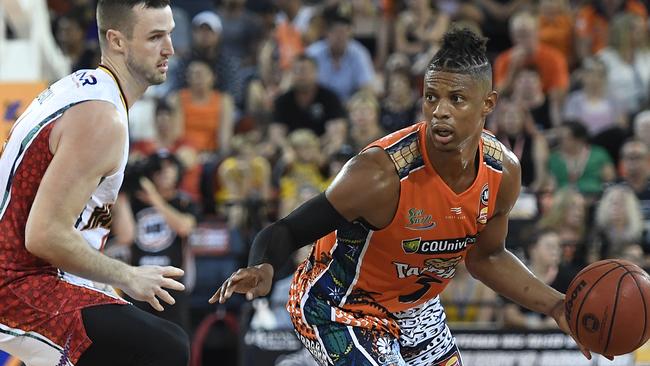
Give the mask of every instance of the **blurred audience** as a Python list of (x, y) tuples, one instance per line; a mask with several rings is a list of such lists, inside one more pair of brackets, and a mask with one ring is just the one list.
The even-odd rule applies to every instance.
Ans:
[(569, 4), (568, 0), (540, 0), (538, 8), (539, 38), (540, 42), (549, 46), (553, 47), (562, 53), (569, 66), (573, 65), (575, 60), (574, 49), (574, 19)]
[(350, 118), (350, 141), (352, 146), (359, 152), (370, 143), (386, 135), (386, 131), (384, 131), (380, 123), (380, 109), (378, 101), (373, 94), (366, 92), (358, 92), (349, 100), (348, 107)]
[(188, 87), (181, 90), (176, 94), (169, 97), (183, 123), (183, 138), (200, 153), (205, 154), (219, 153), (223, 156), (229, 152), (231, 139), (234, 131), (234, 106), (232, 98), (229, 94), (213, 89), (215, 75), (207, 63), (199, 60), (194, 60), (187, 67), (187, 81)]
[[(567, 278), (561, 271), (560, 265), (561, 261), (561, 240), (557, 232), (550, 230), (543, 230), (533, 235), (532, 239), (527, 248), (527, 266), (538, 278), (558, 291), (565, 292), (569, 285), (571, 278)], [(517, 304), (507, 301), (504, 307), (504, 325), (508, 327), (530, 329), (555, 329), (557, 326), (553, 318), (537, 313), (531, 311)]]
[(593, 0), (588, 2), (584, 2), (577, 10), (576, 21), (576, 50), (577, 56), (580, 61), (588, 57), (594, 56), (608, 44), (609, 28), (609, 21), (622, 12), (628, 12), (640, 15), (647, 20), (647, 9), (640, 0)]
[(575, 265), (579, 267), (583, 266), (586, 262), (586, 249), (589, 224), (588, 209), (589, 207), (584, 195), (574, 187), (570, 186), (559, 190), (553, 195), (548, 209), (544, 210), (537, 226), (542, 230), (551, 230), (556, 232), (560, 237), (562, 246), (561, 263), (568, 265)]
[(273, 121), (284, 126), (287, 132), (302, 128), (311, 129), (319, 137), (325, 133), (326, 125), (330, 123), (345, 123), (346, 111), (338, 97), (333, 91), (319, 84), (318, 79), (318, 65), (314, 59), (303, 54), (295, 59), (292, 69), (292, 87), (275, 100)]
[(558, 126), (561, 121), (561, 108), (563, 100), (569, 86), (569, 77), (567, 61), (563, 54), (555, 48), (539, 42), (538, 33), (538, 20), (533, 14), (526, 12), (521, 12), (514, 15), (510, 20), (510, 35), (513, 42), (513, 47), (498, 55), (494, 63), (494, 83), (497, 91), (508, 93), (512, 91), (515, 74), (522, 68), (528, 65), (534, 65), (538, 71), (542, 82), (542, 89), (549, 99), (551, 126)]
[(545, 139), (534, 125), (531, 116), (520, 104), (515, 101), (506, 99), (500, 99), (495, 116), (497, 124), (495, 134), (498, 139), (509, 149), (516, 155), (521, 165), (521, 176), (522, 190), (538, 191), (542, 187), (549, 178), (547, 168), (549, 153), (548, 145)]
[(647, 40), (647, 25), (643, 17), (630, 13), (624, 13), (618, 15), (611, 20), (610, 33), (607, 46), (599, 51), (597, 55), (605, 64), (607, 71), (607, 88), (616, 102), (623, 108), (623, 112), (629, 116), (635, 113), (647, 103), (650, 84), (650, 51)]
[(74, 71), (81, 69), (94, 69), (100, 64), (100, 58), (99, 45), (96, 39), (91, 40), (87, 40), (87, 31), (89, 27), (89, 21), (83, 8), (75, 8), (57, 19), (55, 26), (55, 37), (56, 41), (71, 65), (71, 70)]
[[(382, 128), (387, 132), (393, 132), (411, 125), (417, 121), (419, 106), (418, 100), (419, 96), (413, 91), (415, 90), (414, 83), (408, 68), (402, 67), (390, 70), (388, 68), (385, 73), (385, 80), (384, 95), (381, 101), (380, 123)], [(397, 53), (390, 56), (392, 58), (402, 57), (402, 54)]]
[(596, 206), (595, 219), (595, 226), (592, 240), (590, 240), (590, 250), (588, 260), (592, 262), (598, 260), (616, 258), (621, 256), (624, 248), (629, 245), (640, 243), (642, 238), (643, 230), (643, 218), (639, 202), (634, 193), (629, 187), (622, 185), (613, 185), (606, 190)]
[[(133, 228), (127, 231), (133, 233), (130, 259), (133, 265), (175, 266), (187, 272), (183, 282), (187, 283), (193, 281), (187, 277), (194, 270), (188, 267), (192, 265), (192, 254), (186, 240), (196, 226), (199, 216), (198, 205), (189, 197), (177, 189), (183, 172), (182, 164), (172, 153), (160, 151), (147, 157), (137, 175), (137, 185), (132, 192), (128, 192), (128, 198), (115, 207), (122, 211), (117, 214), (119, 225)], [(128, 299), (135, 305), (141, 309), (173, 322), (190, 331), (189, 292), (168, 290), (175, 300), (174, 306), (168, 306), (161, 312), (155, 310), (148, 303)]]
[(327, 10), (325, 16), (327, 27), (326, 38), (315, 42), (307, 48), (306, 53), (315, 59), (318, 66), (318, 79), (321, 84), (331, 89), (338, 95), (342, 102), (347, 102), (352, 95), (361, 89), (372, 90), (374, 79), (374, 69), (370, 54), (366, 48), (357, 41), (351, 38), (351, 21), (350, 14), (345, 14), (338, 6)]
[(483, 324), (488, 324), (496, 320), (500, 315), (498, 300), (496, 293), (479, 281), (473, 278), (468, 271), (463, 261), (457, 265), (454, 277), (454, 284), (440, 294), (440, 298), (445, 310), (446, 318), (451, 326), (475, 326)]
[(609, 154), (602, 148), (589, 143), (587, 129), (581, 123), (573, 121), (566, 121), (561, 128), (559, 149), (551, 153), (549, 160), (549, 169), (559, 188), (571, 185), (575, 185), (579, 191), (588, 196), (591, 200), (595, 200), (603, 190), (605, 183), (614, 181), (616, 174), (614, 166)]

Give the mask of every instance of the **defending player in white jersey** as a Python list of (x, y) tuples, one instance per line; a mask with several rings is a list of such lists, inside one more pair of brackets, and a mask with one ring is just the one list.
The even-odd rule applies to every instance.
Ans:
[(148, 86), (165, 82), (168, 60), (174, 53), (170, 35), (174, 26), (169, 0), (98, 0), (97, 16), (103, 64), (96, 70), (79, 70), (55, 83), (37, 97), (16, 122), (0, 156), (0, 349), (18, 357), (29, 366), (78, 365), (129, 365), (186, 366), (189, 352), (187, 336), (178, 326), (137, 309), (109, 292), (102, 292), (92, 286), (95, 281), (120, 288), (133, 298), (148, 302), (159, 311), (163, 309), (159, 300), (173, 305), (174, 300), (165, 289), (183, 290), (183, 285), (171, 278), (184, 274), (179, 268), (151, 266), (132, 267), (103, 255), (101, 250), (111, 223), (111, 209), (121, 185), (128, 154), (128, 108), (144, 93)]

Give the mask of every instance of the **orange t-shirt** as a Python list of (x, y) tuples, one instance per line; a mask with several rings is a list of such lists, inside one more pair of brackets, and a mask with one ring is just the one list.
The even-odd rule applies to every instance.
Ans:
[[(591, 53), (595, 54), (599, 51), (607, 46), (608, 40), (608, 19), (597, 13), (592, 5), (585, 5), (579, 9), (576, 18), (576, 24), (575, 24), (577, 36), (581, 38), (591, 38)], [(640, 15), (647, 21), (647, 11), (644, 5), (637, 0), (628, 0), (625, 9), (625, 11)]]
[[(543, 44), (539, 44), (535, 53), (526, 62), (527, 65), (534, 65), (539, 72), (542, 84), (543, 91), (546, 93), (554, 89), (567, 90), (569, 86), (569, 75), (567, 61), (561, 52), (550, 46)], [(512, 48), (498, 55), (494, 64), (494, 84), (498, 87), (505, 82), (510, 64)]]
[(184, 118), (184, 134), (183, 138), (187, 143), (201, 152), (206, 151), (216, 151), (219, 146), (218, 135), (221, 119), (221, 94), (217, 91), (213, 91), (207, 102), (198, 104), (192, 100), (190, 89), (184, 89), (179, 92), (180, 103), (182, 107)]
[(539, 19), (539, 29), (538, 34), (540, 42), (547, 45), (555, 48), (560, 51), (568, 62), (572, 61), (574, 57), (573, 50), (573, 31), (574, 25), (572, 17), (568, 14), (564, 14), (552, 18), (540, 16)]
[(278, 43), (280, 60), (280, 65), (283, 70), (289, 69), (292, 65), (294, 59), (304, 51), (304, 47), (300, 31), (289, 21), (284, 21), (277, 25), (275, 32), (275, 36)]
[(300, 305), (307, 296), (325, 300), (338, 311), (331, 315), (333, 321), (365, 327), (385, 327), (392, 333), (397, 329), (390, 325), (390, 314), (418, 306), (440, 294), (454, 276), (456, 267), (476, 243), (476, 239), (494, 213), (497, 193), (501, 182), (503, 146), (494, 136), (484, 132), (479, 145), (479, 169), (474, 182), (467, 190), (459, 194), (453, 192), (436, 172), (428, 158), (425, 145), (427, 123), (421, 122), (376, 141), (370, 145), (383, 148), (393, 161), (401, 182), (398, 208), (392, 221), (386, 228), (374, 231), (359, 223), (349, 223), (321, 239), (314, 246), (312, 257), (299, 268), (292, 284), (288, 308), (293, 316), (300, 316)]

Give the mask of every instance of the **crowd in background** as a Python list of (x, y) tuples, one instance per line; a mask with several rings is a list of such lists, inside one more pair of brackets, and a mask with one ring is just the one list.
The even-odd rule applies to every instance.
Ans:
[[(521, 160), (523, 190), (512, 212), (507, 246), (523, 260), (536, 275), (562, 292), (576, 273), (587, 264), (606, 258), (624, 258), (646, 268), (650, 265), (650, 43), (647, 0), (247, 0), (183, 0), (172, 3), (176, 28), (172, 36), (176, 53), (170, 63), (167, 82), (152, 88), (130, 111), (131, 157), (120, 201), (115, 205), (113, 234), (106, 252), (137, 264), (177, 265), (186, 269), (187, 294), (177, 294), (180, 303), (166, 316), (183, 325), (196, 341), (207, 342), (205, 319), (216, 312), (206, 301), (231, 271), (245, 264), (249, 245), (259, 230), (325, 189), (346, 161), (373, 140), (422, 120), (420, 108), (424, 71), (447, 29), (453, 26), (468, 27), (489, 37), (488, 48), (500, 101), (485, 126)], [(553, 327), (554, 322), (501, 299), (461, 269), (442, 296), (449, 321), (455, 325), (530, 328)], [(97, 67), (99, 56), (92, 0), (48, 0), (53, 18), (52, 33), (75, 69)], [(215, 310), (233, 334), (251, 327), (292, 328), (283, 309), (288, 283), (294, 267), (306, 254), (298, 253), (279, 274), (272, 296), (251, 306), (238, 299)], [(225, 349), (238, 347), (222, 331), (215, 342)]]

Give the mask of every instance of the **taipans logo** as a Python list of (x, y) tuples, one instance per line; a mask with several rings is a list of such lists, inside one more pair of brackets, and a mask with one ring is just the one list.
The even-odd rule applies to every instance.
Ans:
[(456, 267), (462, 259), (461, 255), (453, 258), (429, 258), (423, 261), (423, 267), (413, 267), (408, 264), (396, 262), (393, 262), (396, 268), (398, 278), (402, 279), (413, 276), (420, 276), (426, 273), (432, 273), (436, 275), (440, 278), (449, 279), (454, 276)]
[(408, 211), (408, 215), (407, 217), (408, 223), (404, 228), (411, 230), (425, 230), (430, 229), (436, 227), (436, 222), (432, 220), (432, 214), (426, 214), (423, 209), (411, 208)]
[(420, 254), (448, 254), (461, 252), (469, 245), (473, 244), (477, 241), (475, 236), (466, 236), (468, 237), (461, 238), (437, 240), (423, 240), (420, 238), (409, 239), (401, 241), (403, 249), (406, 254), (411, 254), (415, 253)]
[(488, 212), (489, 192), (489, 188), (487, 183), (482, 188), (480, 196), (479, 214), (477, 218), (478, 223), (483, 225), (487, 224), (488, 218)]

